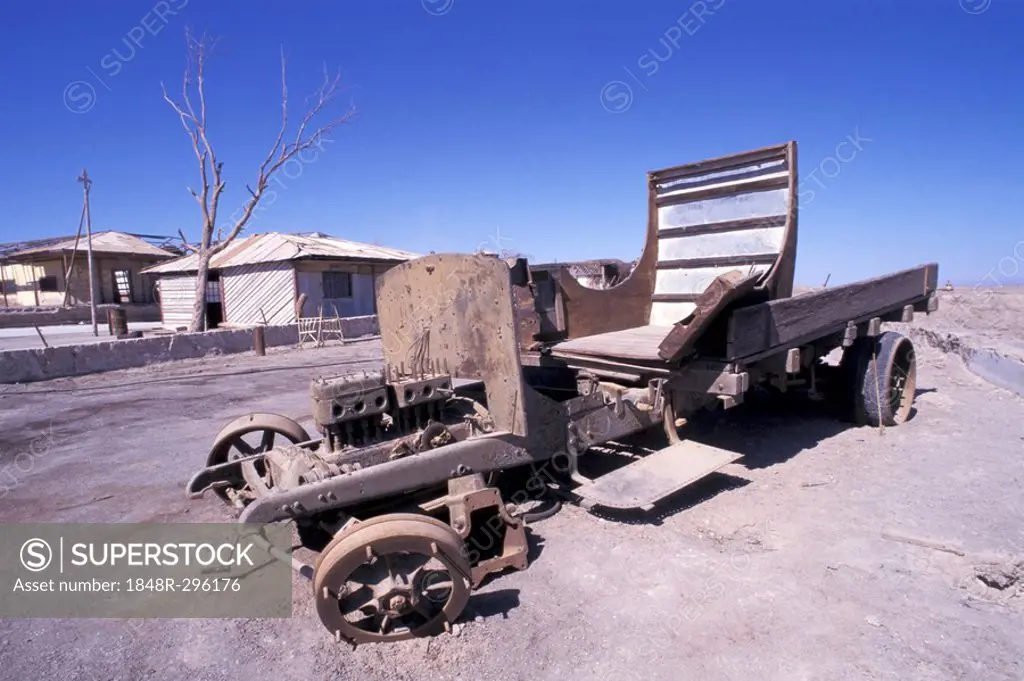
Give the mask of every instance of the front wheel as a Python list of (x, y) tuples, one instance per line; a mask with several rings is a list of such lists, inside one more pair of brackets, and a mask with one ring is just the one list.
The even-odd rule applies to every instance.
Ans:
[(437, 634), (450, 628), (468, 602), (471, 588), (470, 569), (463, 542), (450, 526), (434, 518), (408, 514), (388, 514), (357, 523), (337, 535), (318, 557), (313, 576), (314, 595), (317, 613), (322, 623), (338, 639), (353, 643), (390, 642)]
[(898, 333), (889, 331), (874, 337), (860, 337), (844, 353), (841, 369), (846, 379), (847, 389), (852, 391), (853, 403), (853, 417), (856, 422), (877, 427), (881, 425), (894, 426), (909, 420), (916, 391), (916, 360), (913, 345), (910, 339)]

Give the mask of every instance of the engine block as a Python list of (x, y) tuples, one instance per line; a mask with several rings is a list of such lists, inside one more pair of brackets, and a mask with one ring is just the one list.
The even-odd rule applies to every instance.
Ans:
[(373, 374), (362, 373), (330, 378), (315, 378), (311, 386), (314, 420), (319, 431), (326, 438), (331, 451), (352, 447), (364, 446), (408, 435), (423, 429), (430, 421), (443, 422), (446, 400), (453, 394), (451, 375), (442, 373), (422, 373), (415, 376), (395, 376), (391, 381), (386, 373)]

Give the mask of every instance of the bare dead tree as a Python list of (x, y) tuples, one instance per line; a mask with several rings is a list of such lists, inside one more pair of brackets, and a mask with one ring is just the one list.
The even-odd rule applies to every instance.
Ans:
[(330, 75), (325, 65), (322, 84), (312, 97), (312, 102), (296, 128), (293, 139), (289, 133), (288, 96), (285, 53), (281, 50), (281, 124), (273, 145), (258, 169), (254, 185), (245, 185), (249, 195), (236, 218), (232, 216), (226, 235), (221, 230), (214, 238), (220, 201), (226, 186), (223, 161), (219, 159), (209, 138), (205, 84), (205, 67), (216, 43), (206, 36), (196, 37), (190, 31), (186, 31), (188, 61), (183, 77), (180, 101), (171, 98), (161, 82), (164, 100), (173, 108), (189, 138), (199, 166), (200, 183), (198, 191), (189, 186), (188, 190), (199, 205), (202, 213), (202, 229), (199, 244), (188, 248), (197, 256), (196, 294), (189, 331), (205, 330), (206, 290), (211, 257), (226, 248), (243, 231), (268, 189), (270, 180), (285, 164), (301, 153), (320, 144), (329, 137), (332, 130), (350, 120), (354, 112), (351, 105), (340, 115), (313, 128), (313, 122), (340, 93), (340, 74)]

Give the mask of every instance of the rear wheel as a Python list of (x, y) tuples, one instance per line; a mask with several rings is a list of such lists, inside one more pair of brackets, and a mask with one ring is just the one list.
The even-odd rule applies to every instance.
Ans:
[(841, 366), (847, 395), (851, 395), (850, 415), (858, 424), (894, 426), (904, 422), (909, 418), (916, 390), (916, 362), (913, 344), (907, 337), (895, 332), (885, 332), (876, 337), (859, 337), (851, 347), (845, 350)]

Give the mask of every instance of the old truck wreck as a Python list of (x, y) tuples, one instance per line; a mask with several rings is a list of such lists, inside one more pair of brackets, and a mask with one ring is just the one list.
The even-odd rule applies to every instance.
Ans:
[[(240, 511), (240, 523), (294, 522), (304, 545), (320, 552), (315, 565), (294, 564), (312, 580), (318, 616), (335, 638), (353, 643), (395, 640), (445, 631), (457, 619), (474, 589), (490, 573), (527, 567), (525, 520), (509, 511), (497, 474), (558, 460), (557, 494), (588, 508), (648, 508), (741, 455), (686, 439), (686, 419), (699, 409), (735, 407), (754, 385), (765, 384), (834, 401), (860, 423), (894, 425), (908, 418), (915, 391), (915, 358), (910, 340), (880, 327), (936, 308), (937, 265), (929, 264), (874, 279), (792, 297), (797, 237), (797, 144), (791, 143), (649, 173), (649, 221), (642, 255), (627, 279), (604, 291), (585, 287), (558, 268), (535, 281), (525, 260), (509, 262), (488, 255), (429, 255), (400, 265), (386, 273), (378, 297), (385, 367), (379, 374), (320, 378), (310, 386), (317, 438), (290, 419), (265, 413), (241, 417), (219, 433), (204, 468), (187, 485), (193, 498), (210, 491)], [(576, 464), (589, 448), (649, 429), (663, 429), (667, 446), (594, 480), (581, 475)], [(836, 368), (821, 358), (840, 347), (844, 358)]]

